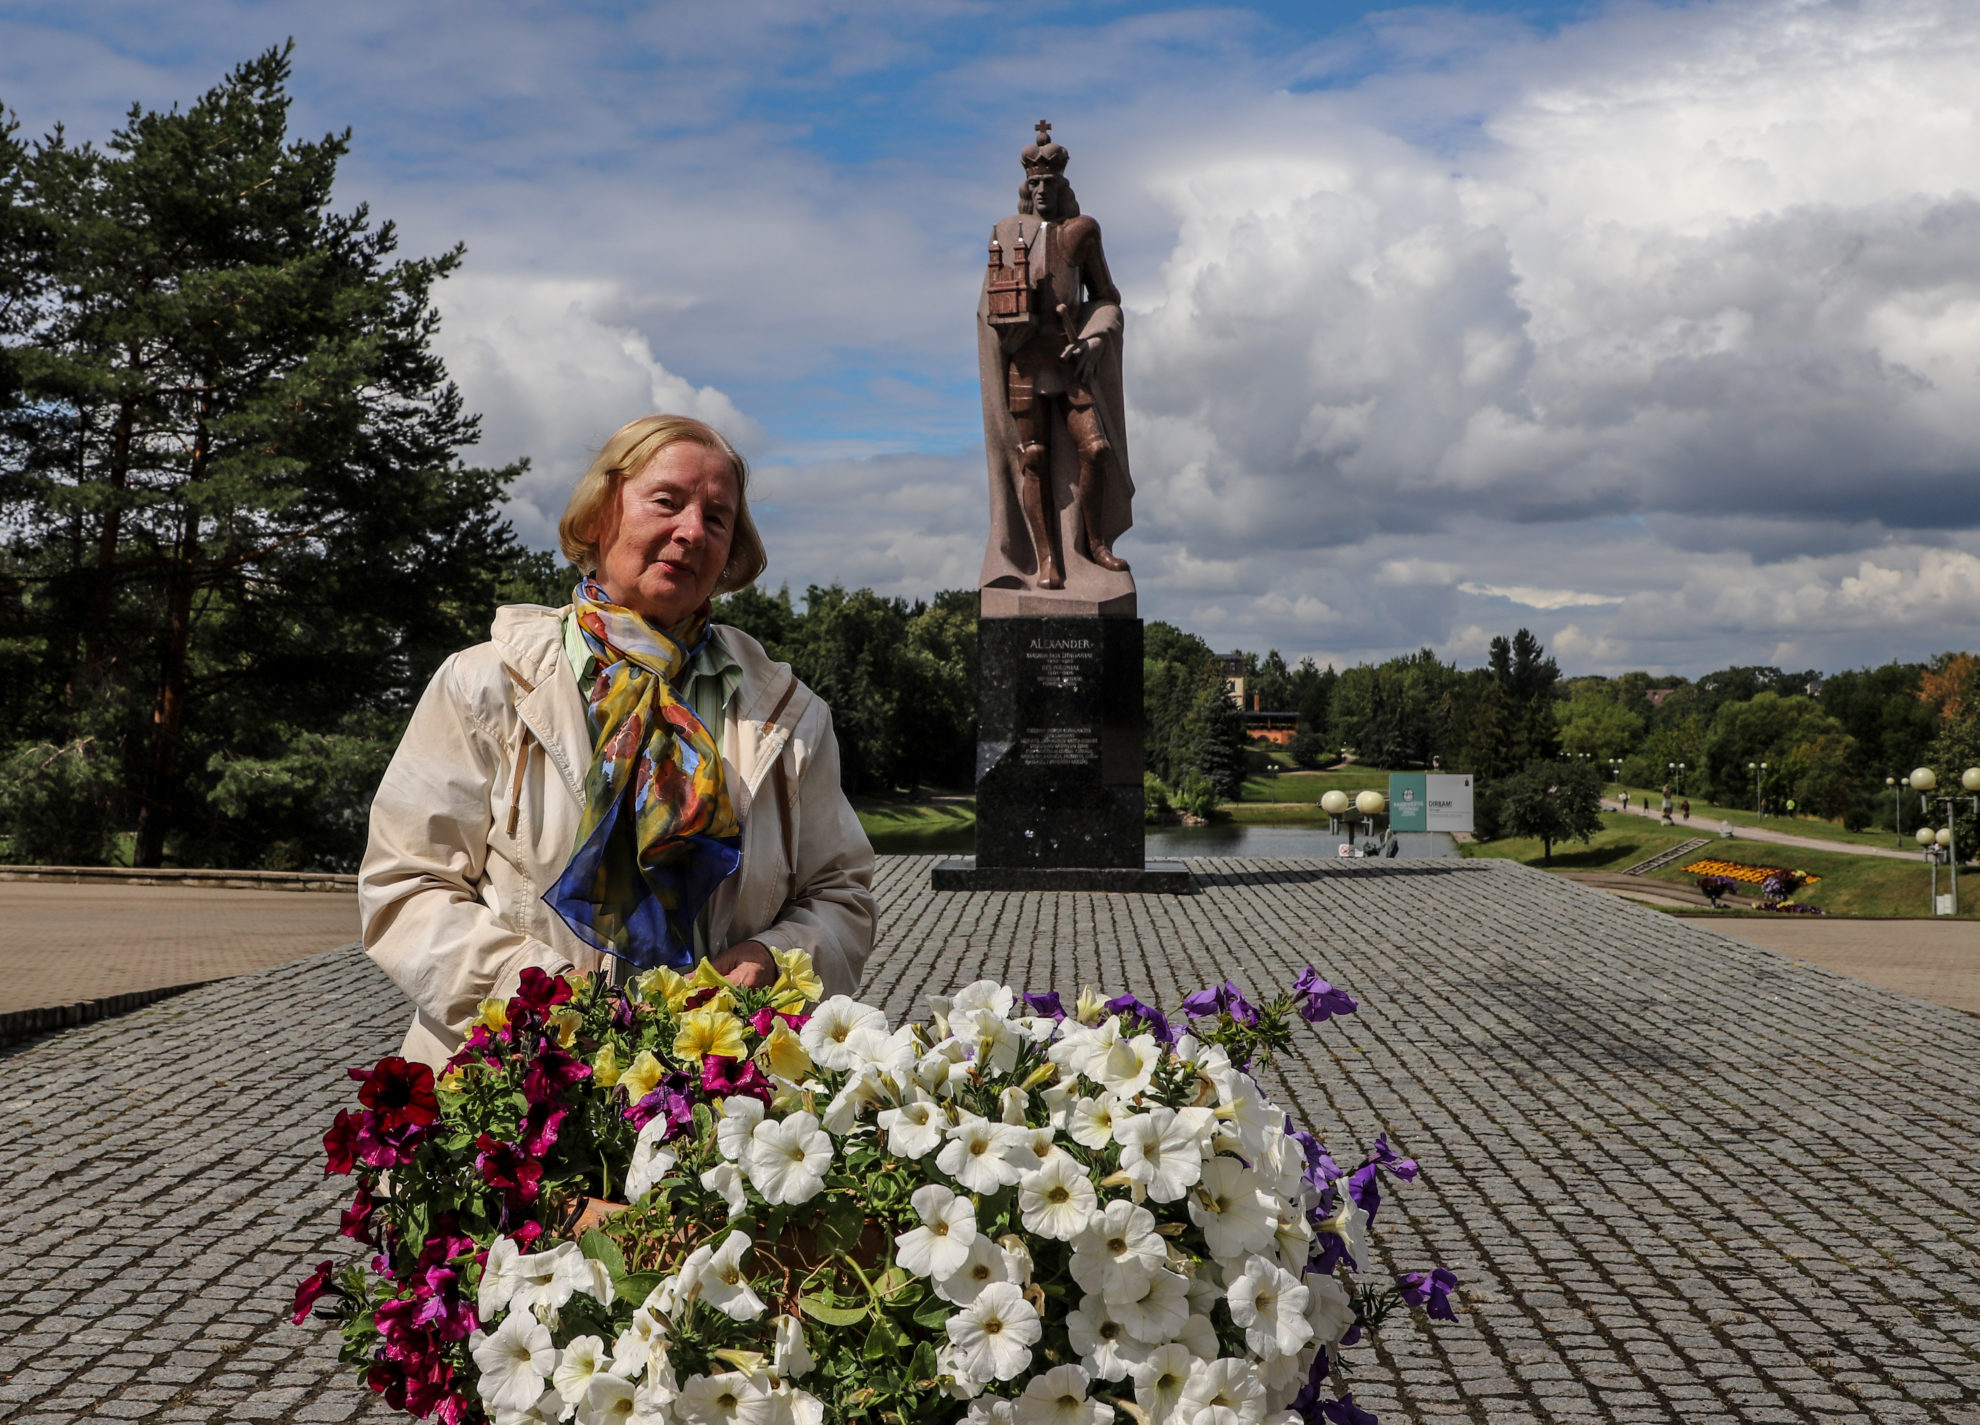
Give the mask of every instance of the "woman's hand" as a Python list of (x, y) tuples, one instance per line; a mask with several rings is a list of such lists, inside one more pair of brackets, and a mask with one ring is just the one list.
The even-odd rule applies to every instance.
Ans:
[(714, 957), (714, 968), (731, 983), (743, 988), (764, 988), (775, 982), (778, 971), (770, 951), (760, 941), (748, 940), (731, 945)]

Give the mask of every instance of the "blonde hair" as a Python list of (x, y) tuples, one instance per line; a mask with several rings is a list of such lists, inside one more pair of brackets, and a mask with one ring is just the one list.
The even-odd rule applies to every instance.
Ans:
[(599, 537), (616, 505), (624, 481), (641, 470), (670, 445), (683, 442), (699, 445), (727, 457), (736, 480), (736, 512), (729, 557), (715, 585), (714, 594), (728, 594), (749, 586), (767, 568), (767, 554), (749, 511), (747, 500), (748, 465), (743, 457), (717, 430), (702, 421), (682, 415), (652, 414), (626, 423), (610, 437), (576, 485), (558, 525), (562, 553), (585, 574), (595, 574), (600, 560)]

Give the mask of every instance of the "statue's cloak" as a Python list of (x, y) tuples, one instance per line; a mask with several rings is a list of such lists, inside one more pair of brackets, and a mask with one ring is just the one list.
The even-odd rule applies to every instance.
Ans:
[[(976, 317), (989, 485), (990, 534), (980, 580), (984, 616), (1108, 614), (1131, 616), (1135, 613), (1135, 584), (1129, 572), (1104, 570), (1089, 559), (1076, 500), (1079, 471), (1078, 453), (1065, 423), (1063, 400), (1050, 401), (1050, 481), (1046, 512), (1056, 525), (1065, 579), (1063, 590), (1036, 589), (1037, 562), (1018, 499), (1020, 458), (1007, 387), (1009, 359), (988, 319), (988, 270)], [(1078, 292), (1077, 323), (1080, 336), (1102, 336), (1103, 346), (1092, 365), (1088, 388), (1113, 451), (1105, 464), (1099, 533), (1111, 548), (1130, 527), (1133, 489), (1127, 444), (1122, 375), (1122, 312), (1100, 252), (1098, 225), (1086, 217), (1044, 225), (1034, 216), (1018, 215), (1000, 221), (993, 232), (1009, 268), (1020, 235), (1031, 247), (1030, 280), (1035, 294), (1048, 293), (1072, 307), (1066, 293)], [(1039, 321), (1056, 334), (1059, 324), (1051, 302), (1037, 302)]]

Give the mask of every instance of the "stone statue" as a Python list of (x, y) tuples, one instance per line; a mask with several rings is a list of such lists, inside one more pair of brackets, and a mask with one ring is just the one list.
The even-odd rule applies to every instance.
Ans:
[(1135, 584), (1113, 545), (1130, 526), (1132, 492), (1122, 401), (1121, 300), (1108, 272), (1098, 222), (1082, 214), (1064, 172), (1070, 155), (1040, 120), (1035, 141), (1020, 152), (1025, 174), (1015, 215), (998, 222), (993, 230), (978, 317), (979, 354), (990, 487), (990, 537), (980, 581), (984, 616), (1135, 615)]

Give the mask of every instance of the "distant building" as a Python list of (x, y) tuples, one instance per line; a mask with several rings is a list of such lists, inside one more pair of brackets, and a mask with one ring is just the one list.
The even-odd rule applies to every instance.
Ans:
[(1291, 742), (1298, 732), (1298, 712), (1263, 711), (1259, 707), (1260, 695), (1248, 691), (1245, 656), (1239, 651), (1226, 654), (1214, 655), (1224, 679), (1226, 696), (1242, 711), (1247, 737), (1283, 745)]
[(1644, 696), (1654, 707), (1660, 707), (1664, 702), (1675, 690), (1670, 688), (1653, 688), (1646, 690)]
[(1247, 693), (1246, 660), (1241, 651), (1227, 654), (1214, 655), (1224, 679), (1226, 695), (1242, 710), (1248, 710)]

